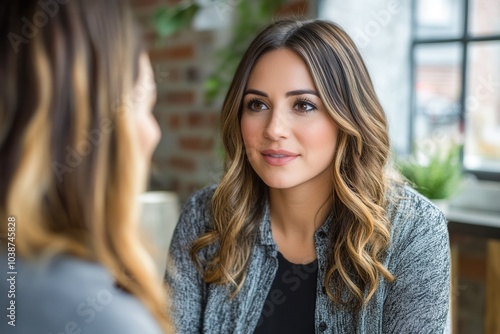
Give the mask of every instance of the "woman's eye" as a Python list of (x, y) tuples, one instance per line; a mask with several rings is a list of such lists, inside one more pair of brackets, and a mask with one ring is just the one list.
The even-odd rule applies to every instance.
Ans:
[(313, 104), (305, 101), (299, 101), (295, 104), (294, 108), (300, 112), (309, 112), (317, 109)]
[(256, 111), (264, 110), (268, 109), (266, 105), (266, 104), (261, 101), (257, 100), (253, 100), (249, 102), (248, 101), (247, 107), (248, 109)]

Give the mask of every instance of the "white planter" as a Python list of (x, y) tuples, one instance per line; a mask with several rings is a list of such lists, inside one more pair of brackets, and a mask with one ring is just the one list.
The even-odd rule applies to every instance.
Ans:
[(449, 205), (450, 201), (447, 199), (431, 199), (431, 200), (446, 216), (448, 213), (449, 209)]
[(163, 276), (168, 250), (173, 232), (180, 214), (179, 199), (175, 192), (162, 191), (144, 192), (139, 196), (139, 200), (141, 207), (140, 225), (146, 239), (146, 243), (152, 255), (160, 275)]

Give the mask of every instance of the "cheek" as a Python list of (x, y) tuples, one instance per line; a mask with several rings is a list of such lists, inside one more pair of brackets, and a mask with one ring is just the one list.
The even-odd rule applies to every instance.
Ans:
[(259, 132), (261, 128), (260, 124), (254, 117), (250, 117), (243, 115), (241, 121), (241, 131), (244, 143), (246, 148), (251, 148), (256, 147), (259, 136)]
[(301, 128), (304, 130), (300, 132), (301, 141), (304, 145), (312, 149), (311, 151), (319, 154), (321, 159), (332, 159), (336, 150), (337, 136), (337, 127), (331, 120), (325, 120), (314, 124), (310, 124)]
[(257, 117), (245, 116), (244, 114), (241, 121), (241, 131), (244, 143), (245, 154), (251, 165), (255, 168), (254, 164), (256, 160), (260, 154), (259, 148), (261, 147), (262, 133), (262, 124)]

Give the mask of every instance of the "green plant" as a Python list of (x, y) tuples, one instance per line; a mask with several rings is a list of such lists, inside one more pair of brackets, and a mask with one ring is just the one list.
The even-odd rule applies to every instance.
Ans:
[(237, 66), (246, 50), (255, 36), (259, 32), (272, 21), (279, 9), (287, 0), (256, 0), (254, 1), (239, 1), (234, 8), (237, 12), (232, 30), (233, 31), (228, 45), (219, 50), (216, 55), (217, 63), (214, 71), (205, 82), (205, 88), (207, 101), (211, 102), (226, 92), (236, 70)]
[(437, 147), (417, 150), (413, 155), (406, 159), (398, 161), (397, 166), (402, 175), (411, 183), (413, 187), (423, 195), (430, 199), (446, 199), (455, 194), (459, 187), (463, 177), (460, 156), (461, 147), (458, 145), (453, 145), (448, 147)]
[(196, 14), (201, 7), (195, 3), (187, 4), (183, 3), (175, 6), (164, 6), (156, 10), (152, 18), (152, 23), (158, 33), (159, 37), (162, 38), (173, 34), (191, 25), (192, 22)]
[[(248, 1), (229, 2), (222, 4), (214, 4), (230, 7), (236, 11), (232, 27), (232, 34), (227, 45), (220, 49), (215, 55), (216, 63), (215, 69), (205, 82), (206, 101), (211, 102), (226, 92), (241, 58), (256, 34), (271, 22), (280, 8), (288, 1), (286, 0), (260, 0)], [(191, 24), (201, 7), (192, 1), (174, 6), (164, 6), (156, 10), (152, 18), (152, 23), (160, 38), (169, 36), (191, 25)], [(233, 11), (225, 11), (229, 15)], [(230, 16), (224, 19), (231, 19)]]

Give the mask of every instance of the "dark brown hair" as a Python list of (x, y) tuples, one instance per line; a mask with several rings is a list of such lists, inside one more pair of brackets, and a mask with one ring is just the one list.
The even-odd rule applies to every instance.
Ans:
[[(266, 199), (266, 185), (259, 179), (246, 158), (240, 125), (243, 95), (251, 70), (262, 55), (273, 50), (284, 48), (295, 52), (306, 62), (321, 99), (338, 128), (337, 146), (331, 171), (333, 207), (336, 219), (332, 231), (330, 256), (325, 285), (329, 296), (333, 301), (342, 304), (355, 300), (359, 307), (373, 296), (381, 277), (390, 281), (394, 279), (382, 263), (383, 254), (389, 243), (389, 222), (386, 216), (386, 192), (388, 183), (385, 170), (389, 152), (389, 140), (385, 114), (376, 96), (369, 74), (359, 53), (351, 38), (336, 24), (322, 20), (306, 21), (284, 20), (272, 24), (257, 36), (249, 47), (239, 65), (224, 102), (221, 117), (222, 134), (225, 151), (225, 173), (212, 199), (213, 228), (194, 243), (191, 253), (193, 258), (204, 269), (204, 278), (206, 282), (217, 284), (231, 283), (235, 288), (234, 293), (238, 292), (244, 282), (247, 266)], [(200, 250), (214, 243), (220, 244), (215, 255), (204, 264), (198, 256)], [(347, 300), (342, 294), (346, 287), (349, 294)]]

